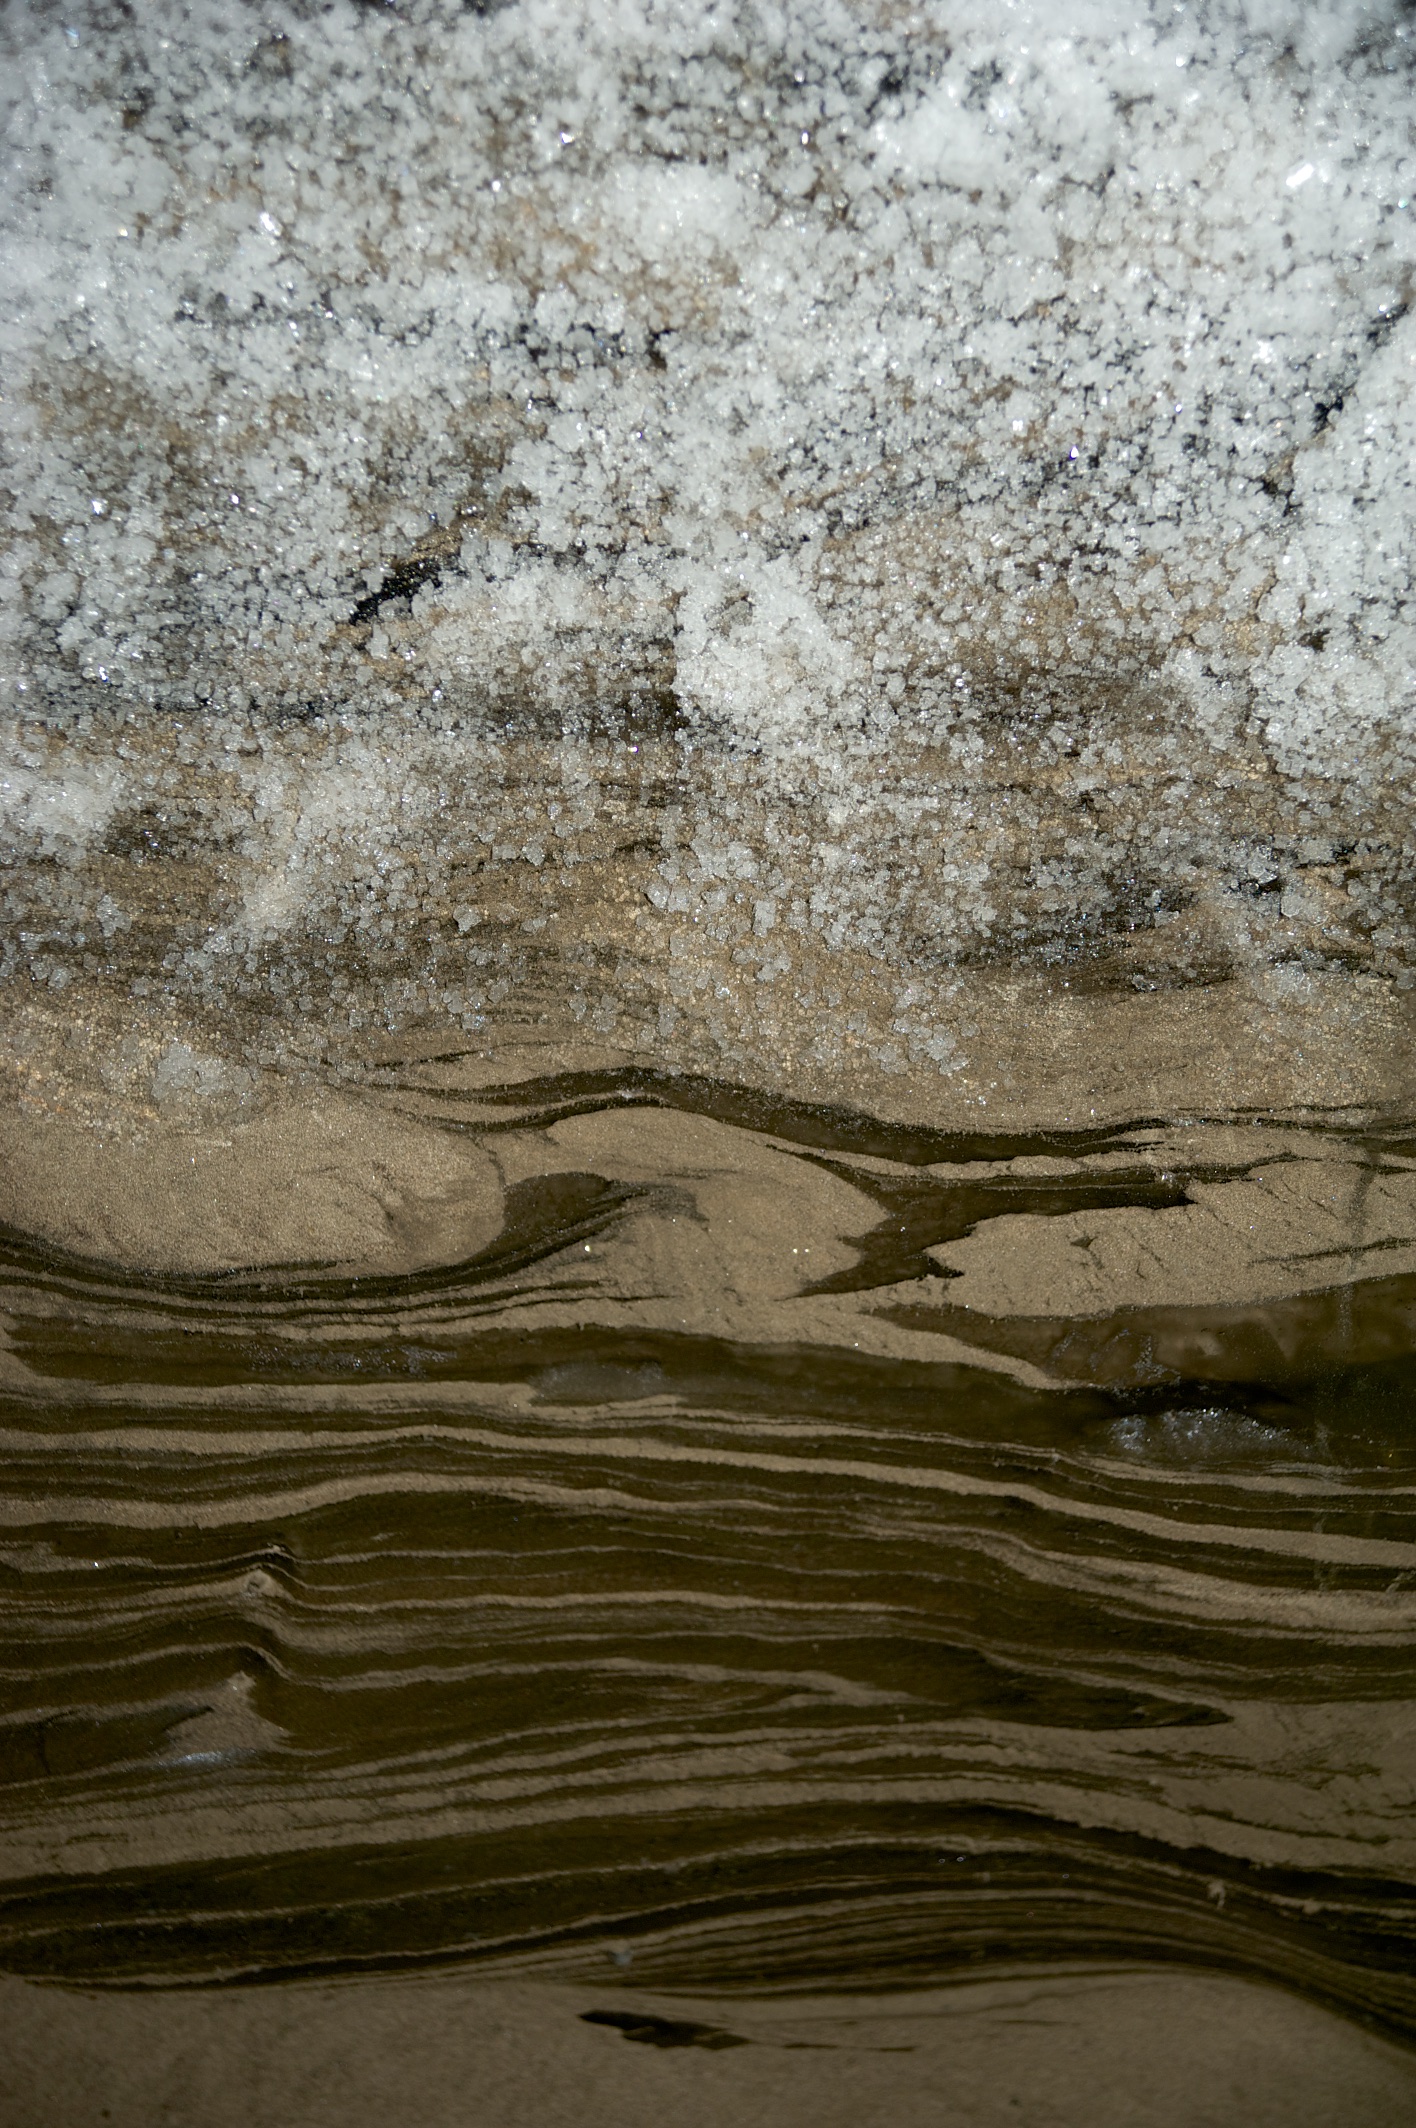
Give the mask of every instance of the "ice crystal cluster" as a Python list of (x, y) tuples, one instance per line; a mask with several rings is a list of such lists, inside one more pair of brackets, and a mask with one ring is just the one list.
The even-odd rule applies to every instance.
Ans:
[(1411, 549), (1416, 496), (1414, 21), (1397, 0), (803, 0), (521, 0), (521, 4), (12, 0), (5, 12), (3, 751), (4, 967), (10, 979), (357, 1023), (566, 1008), (590, 1027), (744, 1040), (774, 989), (850, 1020), (834, 967), (867, 969), (888, 1001), (881, 1054), (951, 1068), (941, 1002), (960, 968), (1037, 961), (1125, 986), (1251, 979), (1283, 962), (1408, 980), (1416, 906)]

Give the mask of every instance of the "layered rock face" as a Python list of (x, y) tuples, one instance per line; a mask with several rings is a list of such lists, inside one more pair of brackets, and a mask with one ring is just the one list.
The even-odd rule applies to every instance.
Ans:
[(9, 274), (2, 822), (3, 1557), (10, 1638), (0, 1964), (83, 1981), (296, 1977), (463, 1958), (496, 1975), (755, 1989), (923, 1983), (988, 1960), (1177, 1959), (1279, 1980), (1411, 2030), (1410, 1468), (1416, 1262), (1412, 1040), (1412, 35), (1396, 6), (626, 8), (292, 5), (6, 10)]

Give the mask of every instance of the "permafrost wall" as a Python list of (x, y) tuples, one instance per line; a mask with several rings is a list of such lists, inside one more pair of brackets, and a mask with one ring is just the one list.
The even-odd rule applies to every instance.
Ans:
[(6, 149), (0, 749), (0, 1334), (0, 1968), (84, 1984), (349, 1976), (438, 1961), (579, 1988), (605, 2043), (730, 2045), (741, 2017), (606, 2011), (601, 1990), (855, 1990), (1046, 1966), (1068, 2032), (1058, 1967), (1209, 1968), (1164, 1999), (1227, 2004), (1242, 2058), (1253, 1978), (1283, 1983), (1339, 2098), (1300, 2127), (1360, 2117), (1315, 2001), (1415, 2032), (1413, 1779), (1416, 885), (1410, 552), (1416, 496), (1412, 20), (1396, 5), (762, 6), (166, 4), (0, 12)]

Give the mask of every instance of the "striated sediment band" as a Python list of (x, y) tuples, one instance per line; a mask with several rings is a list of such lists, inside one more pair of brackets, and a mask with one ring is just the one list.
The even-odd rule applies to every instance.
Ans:
[[(509, 1085), (447, 1056), (382, 1068), (369, 1112), (398, 1119), (406, 1180), (418, 1134), (478, 1147), (502, 1207), (470, 1254), (396, 1269), (315, 1261), (256, 1269), (138, 1268), (8, 1232), (3, 1565), (11, 1640), (1, 1957), (24, 1973), (124, 1981), (348, 1973), (454, 1956), (507, 1976), (596, 1977), (610, 1945), (641, 1984), (709, 1990), (921, 1982), (983, 1958), (1177, 1958), (1274, 1978), (1409, 2030), (1412, 1575), (1410, 1380), (1416, 1337), (1416, 1161), (1409, 1132), (1230, 1122), (979, 1133), (908, 1127), (675, 1075), (576, 1072)], [(321, 1121), (315, 1098), (272, 1139), (285, 1153)], [(148, 1207), (164, 1234), (181, 1180)]]

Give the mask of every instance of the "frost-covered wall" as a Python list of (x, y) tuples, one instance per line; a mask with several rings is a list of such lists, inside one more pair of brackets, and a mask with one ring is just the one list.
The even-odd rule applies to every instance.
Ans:
[(5, 9), (3, 752), (0, 779), (10, 973), (360, 1020), (432, 1011), (472, 1022), (529, 984), (611, 1029), (622, 1010), (746, 1028), (768, 989), (849, 951), (883, 972), (904, 1054), (951, 1067), (938, 989), (965, 962), (1078, 959), (1137, 986), (1331, 963), (1407, 979), (1416, 909), (1411, 555), (1416, 493), (1414, 22), (1395, 0), (761, 5), (527, 4), (12, 5)]

